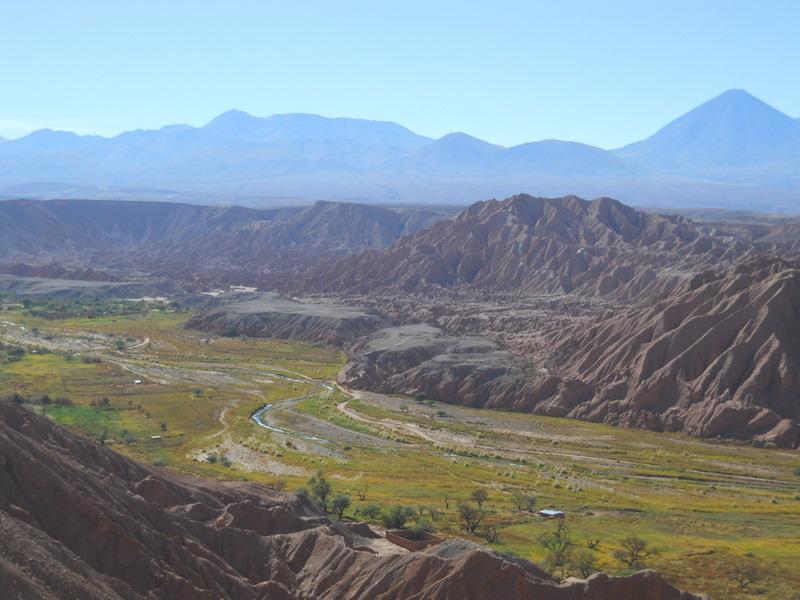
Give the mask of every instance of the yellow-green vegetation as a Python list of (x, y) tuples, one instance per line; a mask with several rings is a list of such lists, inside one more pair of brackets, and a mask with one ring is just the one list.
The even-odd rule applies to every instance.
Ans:
[[(127, 314), (46, 319), (21, 309), (1, 313), (0, 342), (25, 346), (27, 353), (0, 366), (2, 394), (17, 392), (32, 401), (32, 408), (136, 458), (193, 473), (247, 479), (300, 489), (321, 469), (332, 486), (331, 498), (343, 492), (352, 499), (343, 514), (382, 523), (375, 507), (407, 506), (416, 514), (409, 522), (428, 520), (440, 533), (462, 535), (483, 542), (496, 535), (491, 547), (541, 562), (552, 558), (539, 539), (556, 525), (514, 504), (523, 496), (536, 496), (535, 509), (552, 508), (565, 511), (572, 556), (564, 573), (577, 574), (582, 566), (621, 574), (629, 568), (613, 555), (631, 535), (640, 538), (659, 552), (641, 563), (657, 569), (681, 587), (721, 598), (791, 598), (800, 585), (800, 457), (796, 451), (754, 448), (743, 444), (707, 442), (688, 437), (522, 414), (476, 410), (418, 399), (326, 390), (321, 382), (333, 380), (345, 356), (330, 348), (272, 340), (219, 337), (183, 328), (188, 314), (150, 305)], [(475, 507), (474, 490), (485, 491), (480, 524), (471, 535), (464, 532), (459, 516), (459, 502)], [(273, 431), (259, 426), (249, 416), (266, 404), (274, 405), (262, 416)], [(56, 404), (57, 398), (68, 398), (72, 405)]]

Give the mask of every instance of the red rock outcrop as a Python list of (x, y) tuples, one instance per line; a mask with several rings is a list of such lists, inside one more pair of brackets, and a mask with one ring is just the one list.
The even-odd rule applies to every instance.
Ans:
[(795, 448), (800, 439), (800, 262), (762, 256), (723, 272), (710, 271), (696, 276), (670, 296), (655, 305), (599, 318), (594, 324), (551, 335), (548, 348), (540, 354), (563, 381), (580, 381), (587, 386), (577, 406), (563, 396), (552, 403), (562, 406), (568, 416), (684, 432), (703, 437), (731, 437)]
[(434, 552), (380, 555), (354, 548), (349, 529), (323, 518), (306, 500), (253, 485), (179, 480), (153, 471), (88, 440), (73, 435), (18, 406), (0, 402), (0, 589), (6, 599), (191, 599), (274, 600), (310, 598), (327, 599), (408, 599), (477, 600), (482, 598), (556, 600), (691, 600), (699, 597), (674, 589), (655, 573), (646, 571), (622, 578), (597, 575), (585, 581), (570, 580), (558, 585), (532, 564), (468, 545), (450, 544)]
[(515, 290), (539, 294), (568, 293), (630, 301), (671, 291), (681, 284), (688, 273), (722, 263), (729, 263), (753, 250), (748, 244), (731, 236), (717, 235), (681, 217), (643, 213), (609, 198), (588, 202), (573, 196), (551, 199), (520, 195), (501, 201), (491, 200), (474, 204), (452, 219), (440, 221), (412, 236), (404, 237), (387, 249), (366, 251), (319, 268), (307, 279), (310, 287), (333, 292), (428, 291), (443, 287), (468, 286), (476, 290)]

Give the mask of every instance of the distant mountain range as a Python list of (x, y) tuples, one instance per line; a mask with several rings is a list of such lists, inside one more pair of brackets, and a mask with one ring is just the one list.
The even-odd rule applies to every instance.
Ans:
[(174, 198), (215, 203), (230, 201), (258, 204), (288, 204), (320, 199), (384, 202), (466, 202), (523, 191), (545, 195), (576, 193), (589, 196), (614, 195), (633, 204), (663, 206), (702, 206), (791, 211), (800, 210), (800, 123), (741, 90), (730, 90), (683, 115), (647, 139), (612, 151), (570, 141), (544, 140), (506, 148), (457, 132), (433, 141), (395, 123), (300, 114), (276, 115), (262, 119), (232, 109), (203, 126), (169, 125), (157, 130), (134, 130), (109, 138), (42, 129), (17, 140), (0, 140), (0, 197)]

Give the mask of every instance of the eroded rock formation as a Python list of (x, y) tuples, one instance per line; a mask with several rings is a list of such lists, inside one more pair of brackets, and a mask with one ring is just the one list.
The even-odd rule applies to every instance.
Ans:
[(153, 471), (87, 439), (77, 437), (21, 407), (0, 402), (0, 587), (4, 598), (41, 599), (82, 598), (89, 599), (262, 600), (303, 599), (410, 599), (477, 600), (482, 598), (556, 600), (691, 600), (698, 597), (677, 590), (651, 571), (619, 579), (598, 575), (586, 580), (557, 584), (531, 562), (508, 559), (473, 545), (456, 542), (438, 547), (435, 552), (380, 555), (355, 547), (349, 528), (323, 518), (307, 500), (251, 484), (181, 480)]

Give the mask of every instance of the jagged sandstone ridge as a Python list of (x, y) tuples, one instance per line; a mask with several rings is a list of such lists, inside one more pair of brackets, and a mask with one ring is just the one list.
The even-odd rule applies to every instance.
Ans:
[(223, 335), (247, 335), (253, 337), (269, 337), (309, 342), (318, 342), (342, 346), (385, 325), (387, 320), (375, 312), (366, 309), (338, 304), (317, 304), (301, 302), (285, 298), (273, 293), (244, 293), (212, 303), (212, 307), (202, 310), (187, 322), (186, 327), (208, 331)]
[(687, 275), (714, 265), (729, 263), (753, 250), (752, 245), (730, 235), (718, 235), (681, 217), (643, 213), (609, 198), (588, 202), (574, 196), (554, 199), (536, 198), (523, 194), (501, 201), (491, 200), (474, 204), (452, 219), (440, 221), (414, 235), (403, 237), (386, 250), (369, 250), (320, 267), (309, 276), (307, 286), (324, 291), (373, 293), (389, 290), (426, 292), (442, 287), (467, 286), (483, 291), (514, 290), (540, 294), (572, 293), (629, 302), (666, 293), (682, 284)]
[(482, 598), (556, 600), (691, 600), (699, 597), (674, 589), (651, 570), (620, 578), (597, 575), (586, 581), (569, 580), (559, 585), (528, 561), (509, 559), (471, 544), (446, 543), (433, 552), (380, 555), (354, 547), (351, 529), (323, 518), (307, 500), (251, 484), (182, 480), (155, 472), (87, 439), (77, 437), (19, 406), (2, 401), (0, 405), (0, 588), (6, 598), (37, 599), (83, 598), (88, 599), (262, 600), (303, 599), (410, 599), (477, 600)]
[(664, 300), (650, 307), (608, 312), (591, 322), (552, 332), (525, 358), (508, 353), (495, 343), (476, 336), (454, 336), (430, 326), (407, 326), (380, 331), (350, 346), (350, 360), (340, 373), (340, 382), (347, 386), (387, 393), (423, 394), (440, 401), (490, 408), (502, 408), (660, 430), (677, 431), (701, 437), (727, 437), (792, 448), (800, 442), (800, 261), (761, 257), (722, 272), (709, 271), (695, 276)]
[(585, 391), (569, 402), (556, 403), (568, 416), (685, 432), (704, 437), (725, 436), (796, 448), (800, 439), (800, 262), (763, 256), (721, 273), (711, 271), (698, 275), (669, 297), (654, 306), (600, 318), (591, 327), (579, 326), (564, 334), (554, 334), (550, 341), (553, 348), (541, 354), (550, 358), (563, 380), (586, 383)]

